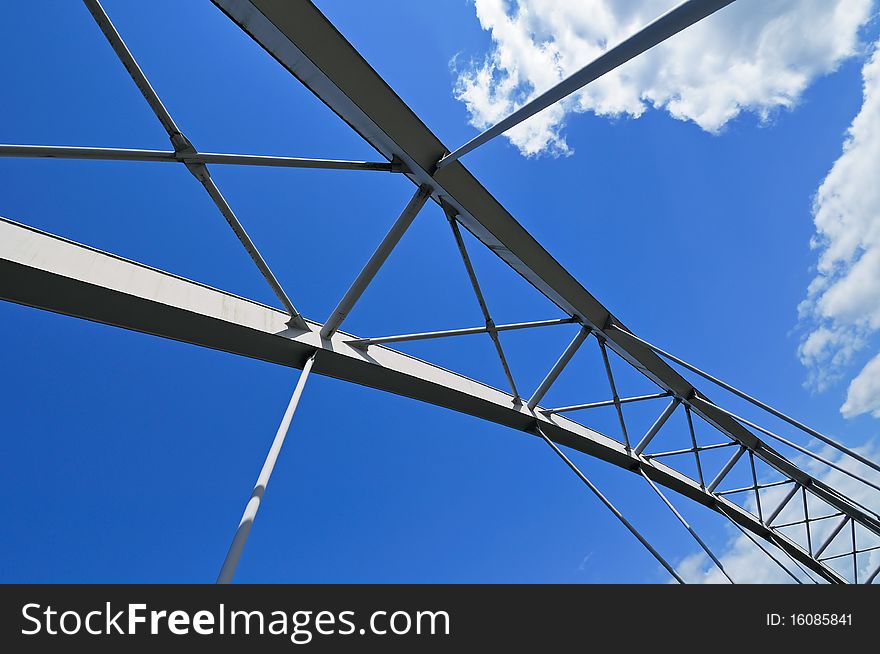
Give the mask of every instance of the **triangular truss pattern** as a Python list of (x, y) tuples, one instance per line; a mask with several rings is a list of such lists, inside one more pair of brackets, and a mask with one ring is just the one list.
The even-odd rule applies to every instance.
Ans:
[[(878, 464), (633, 334), (538, 244), (459, 162), (443, 158), (449, 151), (310, 2), (260, 2), (260, 8), (246, 0), (214, 0), (215, 4), (380, 153), (386, 161), (364, 162), (200, 153), (181, 133), (97, 0), (84, 1), (172, 141), (173, 152), (10, 145), (0, 146), (0, 155), (181, 162), (202, 184), (279, 299), (285, 313), (5, 220), (0, 220), (0, 298), (303, 369), (296, 399), (310, 370), (467, 413), (541, 437), (679, 582), (683, 579), (558, 447), (571, 447), (640, 475), (728, 578), (734, 580), (660, 488), (670, 489), (724, 516), (796, 580), (873, 583), (880, 570), (860, 569), (860, 562), (880, 547), (880, 515), (771, 448), (763, 436), (879, 492), (880, 484), (860, 471), (880, 472)], [(324, 323), (307, 320), (300, 315), (211, 178), (209, 163), (386, 171), (405, 175), (417, 189)], [(339, 331), (343, 323), (424, 206), (432, 201), (442, 208), (485, 324), (481, 326), (378, 337), (359, 337)], [(496, 324), (463, 237), (465, 229), (562, 311), (562, 317), (535, 316), (528, 322)], [(485, 333), (492, 343), (510, 392), (502, 391), (392, 349), (392, 344)], [(524, 394), (501, 340), (503, 333), (569, 324), (578, 330), (534, 390)], [(840, 452), (841, 459), (831, 460), (710, 400), (666, 361), (703, 378)], [(608, 395), (558, 407), (541, 406), (552, 386), (588, 340), (595, 340), (601, 364), (596, 372), (607, 381)], [(571, 418), (605, 407), (614, 410), (621, 437), (614, 439)], [(623, 393), (619, 365), (651, 386), (650, 392)], [(236, 537), (222, 579), (229, 581), (244, 542)], [(637, 429), (634, 412), (656, 408), (648, 425)], [(684, 473), (671, 463), (692, 460), (694, 474)], [(704, 443), (698, 436), (696, 424), (714, 435)], [(278, 434), (283, 439), (293, 413), (290, 409)], [(840, 561), (851, 562), (851, 573), (842, 571)]]

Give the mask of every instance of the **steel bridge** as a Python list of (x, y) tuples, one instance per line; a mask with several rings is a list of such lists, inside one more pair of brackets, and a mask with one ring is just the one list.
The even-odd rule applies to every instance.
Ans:
[[(780, 444), (827, 470), (833, 470), (873, 489), (880, 465), (638, 336), (558, 263), (464, 166), (461, 156), (632, 58), (727, 5), (732, 1), (687, 0), (459, 149), (450, 151), (316, 8), (305, 0), (212, 0), (217, 7), (376, 150), (378, 162), (346, 161), (199, 152), (181, 131), (97, 0), (84, 0), (99, 27), (167, 133), (172, 147), (168, 151), (0, 144), (1, 156), (162, 162), (183, 164), (205, 189), (277, 297), (280, 310), (5, 219), (0, 219), (0, 299), (303, 370), (217, 580), (230, 582), (309, 373), (315, 373), (397, 394), (481, 418), (542, 439), (680, 583), (680, 575), (562, 450), (568, 447), (629, 471), (649, 485), (729, 580), (736, 581), (681, 515), (665, 491), (673, 491), (718, 513), (765, 551), (796, 582), (873, 583), (880, 567), (859, 577), (859, 556), (879, 548), (880, 516), (776, 450)], [(211, 177), (209, 166), (228, 164), (279, 167), (384, 171), (409, 178), (414, 194), (402, 202), (400, 215), (324, 323), (302, 317)], [(422, 333), (372, 337), (355, 336), (340, 330), (347, 316), (426, 203), (442, 207), (486, 323), (482, 326)], [(561, 310), (564, 318), (507, 324), (494, 323), (461, 233), (467, 231)], [(502, 391), (393, 349), (393, 343), (461, 336), (484, 333), (492, 342), (509, 387)], [(570, 323), (580, 326), (575, 337), (555, 362), (547, 361), (548, 374), (535, 390), (519, 388), (505, 356), (501, 335), (511, 330), (540, 329)], [(561, 408), (542, 405), (544, 396), (580, 348), (590, 341), (599, 349), (610, 397)], [(683, 374), (744, 399), (807, 436), (802, 445), (725, 409)], [(611, 361), (634, 368), (657, 388), (654, 393), (620, 398)], [(655, 439), (676, 411), (685, 415), (691, 446), (680, 450), (658, 451)], [(612, 438), (571, 417), (601, 406), (614, 408), (621, 432)], [(645, 434), (627, 430), (627, 408), (660, 399), (665, 405)], [(698, 421), (711, 427), (720, 442), (700, 445), (693, 424)], [(705, 459), (708, 449), (729, 452), (726, 463), (713, 469)], [(734, 469), (745, 469), (752, 482), (735, 489), (728, 482)], [(695, 464), (697, 475), (683, 474), (673, 462), (685, 456)], [(810, 444), (837, 449), (834, 461), (813, 451)], [(802, 506), (798, 520), (780, 521), (780, 514)], [(761, 506), (771, 488), (775, 503)]]

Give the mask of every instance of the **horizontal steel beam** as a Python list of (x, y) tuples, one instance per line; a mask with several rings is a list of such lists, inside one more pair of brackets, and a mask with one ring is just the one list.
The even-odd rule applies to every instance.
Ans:
[(347, 345), (352, 336), (338, 331), (327, 340), (320, 337), (321, 324), (310, 322), (308, 331), (289, 328), (287, 314), (276, 309), (4, 219), (0, 217), (0, 299), (300, 369), (316, 353), (313, 372), (441, 406), (534, 435), (536, 423), (555, 442), (635, 472), (639, 465), (654, 481), (729, 517), (745, 528), (769, 540), (831, 582), (844, 582), (842, 577), (816, 561), (792, 540), (765, 527), (756, 517), (730, 501), (706, 492), (697, 482), (667, 466), (634, 457), (621, 443), (561, 416), (545, 417), (531, 412), (509, 394), (396, 351), (378, 346), (367, 351)]
[[(747, 486), (718, 492), (715, 494), (722, 495), (728, 495), (746, 492), (755, 492), (755, 486)], [(760, 490), (792, 483), (790, 480), (783, 480), (764, 484), (759, 484), (756, 488)]]
[(740, 445), (735, 441), (731, 441), (724, 443), (718, 443), (699, 447), (695, 449), (692, 448), (675, 450), (643, 455), (644, 458), (651, 459), (673, 456), (706, 451)]
[(573, 323), (575, 319), (569, 318), (495, 325), (491, 328), (487, 326), (406, 334), (381, 337), (356, 339), (349, 341), (349, 345), (357, 347), (366, 347), (374, 345), (449, 337), (487, 333), (491, 330), (500, 332)]
[(876, 546), (862, 549), (858, 549), (854, 551), (846, 552), (834, 555), (829, 556), (821, 557), (820, 561), (828, 561), (837, 559), (845, 557), (850, 557), (854, 554), (859, 554), (873, 551), (880, 550), (880, 545)]
[(189, 153), (161, 150), (33, 145), (0, 144), (0, 157), (31, 158), (53, 158), (64, 159), (178, 163), (236, 165), (296, 168), (404, 172), (404, 166), (398, 162), (370, 162), (239, 154), (217, 153)]
[(605, 407), (617, 404), (623, 404), (667, 397), (671, 394), (667, 392), (628, 397), (582, 404), (565, 406), (557, 408), (540, 410), (544, 414), (556, 414), (588, 409)]
[(774, 525), (775, 528), (786, 528), (794, 526), (803, 525), (808, 522), (813, 523), (827, 519), (844, 516), (847, 520), (850, 519), (839, 512), (837, 512), (832, 514), (793, 521)]

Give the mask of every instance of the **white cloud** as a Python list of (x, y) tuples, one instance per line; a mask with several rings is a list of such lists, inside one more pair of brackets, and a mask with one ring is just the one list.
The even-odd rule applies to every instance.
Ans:
[[(715, 553), (736, 583), (794, 583), (792, 578), (746, 537), (731, 527), (732, 536), (723, 549)], [(801, 459), (797, 461), (802, 468), (839, 491), (849, 498), (867, 507), (877, 506), (880, 501), (880, 493), (842, 473), (828, 468), (812, 459)], [(701, 551), (685, 557), (675, 568), (688, 583), (728, 583), (727, 579)], [(820, 455), (876, 484), (880, 484), (880, 474), (841, 455), (836, 457), (834, 449), (825, 448)], [(812, 522), (811, 533), (814, 547), (825, 541), (837, 522), (837, 518)], [(880, 549), (860, 556), (858, 563), (860, 580), (866, 579), (880, 564)], [(774, 522), (782, 524), (802, 519), (802, 504), (794, 498)], [(765, 508), (777, 506), (791, 486), (768, 489), (762, 493), (762, 504)], [(808, 579), (783, 552), (761, 541), (783, 563), (803, 581)], [(839, 534), (826, 550), (825, 555), (843, 554), (847, 550), (846, 534)], [(880, 539), (860, 528), (857, 532), (859, 549), (880, 545)], [(871, 460), (880, 460), (880, 448), (875, 441), (856, 450)], [(852, 558), (845, 557), (830, 565), (847, 578), (851, 578)], [(833, 513), (826, 505), (810, 496), (810, 517)], [(802, 527), (797, 531), (785, 530), (785, 534), (806, 548), (806, 538)], [(751, 501), (743, 506), (756, 514), (755, 502)]]
[[(812, 327), (800, 345), (801, 361), (810, 369), (809, 383), (820, 391), (841, 377), (845, 366), (851, 362), (855, 354), (867, 345), (869, 335), (880, 328), (880, 185), (877, 181), (880, 164), (880, 41), (863, 68), (864, 92), (863, 105), (848, 130), (841, 154), (817, 191), (813, 213), (817, 232), (812, 244), (819, 252), (816, 276), (808, 288), (807, 298), (800, 307), (802, 319)], [(880, 418), (880, 357), (874, 357), (851, 382), (841, 412), (846, 418), (869, 412)]]
[(868, 363), (850, 384), (845, 402), (840, 411), (845, 417), (849, 417), (870, 412), (875, 418), (880, 418), (880, 353)]
[[(813, 79), (834, 70), (842, 60), (857, 52), (859, 29), (869, 18), (872, 0), (740, 0), (628, 63), (510, 131), (506, 136), (526, 155), (545, 153), (563, 155), (571, 152), (561, 132), (568, 113), (592, 112), (599, 115), (640, 117), (649, 107), (662, 108), (678, 119), (692, 121), (712, 133), (745, 110), (767, 119), (775, 110), (792, 108)], [(483, 59), (460, 69), (454, 95), (466, 104), (473, 125), (481, 129), (495, 123), (524, 102), (570, 74), (674, 5), (673, 0), (635, 0), (628, 2), (605, 0), (474, 0), (479, 24), (491, 33), (492, 49)]]

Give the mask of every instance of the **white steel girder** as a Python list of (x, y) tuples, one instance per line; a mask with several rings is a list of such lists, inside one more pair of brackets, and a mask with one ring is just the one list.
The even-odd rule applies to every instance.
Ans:
[[(313, 372), (441, 406), (535, 435), (537, 424), (550, 440), (637, 473), (639, 468), (654, 481), (712, 509), (769, 541), (830, 582), (845, 582), (843, 578), (777, 530), (767, 527), (755, 516), (719, 494), (709, 492), (696, 481), (655, 460), (640, 457), (615, 440), (564, 417), (530, 410), (505, 392), (389, 348), (374, 345), (367, 350), (349, 343), (357, 338), (340, 331), (327, 340), (320, 337), (321, 324), (309, 320), (307, 332), (288, 325), (289, 315), (281, 311), (6, 219), (0, 217), (0, 299), (16, 303), (300, 369), (315, 354)], [(812, 490), (817, 481), (796, 468), (800, 481)], [(857, 520), (877, 533), (870, 521)], [(763, 444), (758, 451), (776, 454)]]

